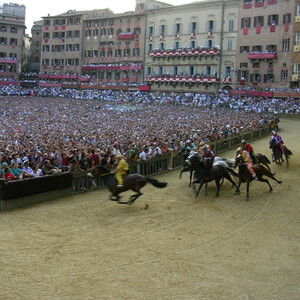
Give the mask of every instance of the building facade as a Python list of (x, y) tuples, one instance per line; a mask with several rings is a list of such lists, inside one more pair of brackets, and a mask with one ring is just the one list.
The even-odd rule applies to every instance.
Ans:
[(1, 9), (0, 16), (1, 16), (0, 21), (0, 77), (7, 79), (17, 79), (22, 69), (25, 44), (25, 14), (26, 8), (24, 5), (12, 4), (4, 4)]
[(237, 39), (238, 5), (238, 1), (225, 1), (208, 0), (201, 2), (197, 2), (185, 5), (153, 9), (146, 12), (147, 16), (146, 33), (146, 49), (145, 66), (146, 82), (151, 85), (151, 90), (182, 91), (198, 91), (213, 92), (217, 89), (225, 85), (229, 85), (234, 81), (235, 59)]
[(294, 88), (299, 88), (300, 86), (300, 0), (295, 0), (294, 7), (294, 21), (293, 40), (292, 51), (293, 51), (292, 56), (292, 68), (291, 83), (291, 87)]
[(239, 11), (239, 23), (237, 53), (237, 82), (242, 85), (246, 85), (264, 88), (277, 87), (291, 87), (292, 62), (293, 27), (295, 18), (294, 9), (295, 8), (294, 1), (284, 0), (245, 0), (240, 2)]
[(143, 73), (143, 67), (145, 48), (145, 14), (132, 12), (130, 13), (112, 15), (108, 17), (88, 18), (84, 19), (83, 46), (82, 44), (83, 54), (83, 64), (81, 68), (82, 79), (93, 83), (132, 84), (143, 82), (144, 78)]

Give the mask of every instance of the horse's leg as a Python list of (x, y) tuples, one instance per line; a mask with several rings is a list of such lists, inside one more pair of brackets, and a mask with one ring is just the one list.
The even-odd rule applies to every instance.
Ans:
[(249, 198), (249, 192), (250, 180), (247, 180), (246, 185), (246, 199), (248, 202)]
[(140, 192), (138, 192), (138, 193), (131, 196), (129, 201), (125, 202), (123, 202), (119, 201), (120, 204), (127, 204), (132, 205), (135, 201), (136, 199), (142, 195), (144, 195)]
[(229, 182), (231, 182), (233, 186), (237, 189), (237, 186), (235, 182), (234, 182), (229, 174), (225, 174), (223, 178), (225, 177)]
[(239, 195), (240, 193), (240, 187), (242, 182), (241, 179), (239, 179), (238, 184), (236, 187), (236, 192), (235, 190), (234, 195)]
[(208, 194), (208, 184), (206, 181), (205, 186), (205, 196), (209, 195)]
[(192, 179), (193, 171), (190, 171), (190, 178), (189, 187), (191, 187), (192, 181)]
[[(269, 181), (268, 180), (261, 177), (257, 179), (259, 180), (258, 181), (264, 182), (267, 183), (270, 189), (269, 191), (271, 191), (269, 192), (273, 191), (272, 187)], [(271, 178), (278, 182), (278, 183), (282, 183), (278, 181), (274, 178), (271, 177), (269, 177)]]
[(115, 201), (119, 201), (120, 197), (118, 194), (119, 194), (118, 191), (116, 191), (112, 193), (110, 197), (110, 200)]
[(197, 192), (195, 198), (197, 198), (204, 183), (202, 181), (200, 184)]
[(217, 191), (215, 197), (218, 197), (219, 196), (220, 186), (220, 180), (217, 180), (216, 178), (215, 182), (217, 187)]

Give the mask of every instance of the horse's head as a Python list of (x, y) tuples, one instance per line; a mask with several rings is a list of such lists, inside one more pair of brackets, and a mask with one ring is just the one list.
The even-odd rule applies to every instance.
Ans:
[(243, 159), (241, 153), (237, 153), (235, 157), (235, 160), (233, 168), (235, 168), (243, 164)]
[(271, 138), (269, 142), (269, 148), (271, 149), (275, 147), (276, 145), (276, 140), (273, 138)]
[(90, 173), (89, 173), (86, 175), (90, 177), (94, 177), (108, 175), (110, 172), (108, 168), (104, 166), (95, 166)]

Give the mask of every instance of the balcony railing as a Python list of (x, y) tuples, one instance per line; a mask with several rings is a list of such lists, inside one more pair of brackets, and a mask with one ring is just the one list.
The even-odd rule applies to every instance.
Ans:
[(220, 82), (220, 78), (219, 78), (208, 76), (193, 77), (189, 76), (147, 76), (145, 79), (145, 81), (155, 83), (162, 83), (166, 82), (171, 83), (216, 83)]
[(142, 69), (142, 65), (138, 65), (124, 66), (117, 65), (113, 66), (109, 65), (96, 65), (90, 64), (92, 65), (84, 65), (82, 66), (82, 70), (140, 70)]
[(248, 55), (248, 59), (252, 60), (259, 59), (276, 59), (277, 57), (277, 53), (249, 53)]
[(204, 48), (198, 49), (186, 48), (181, 50), (173, 49), (154, 50), (150, 52), (149, 52), (148, 56), (151, 57), (171, 57), (196, 56), (211, 56), (220, 55), (220, 50), (217, 48)]
[(0, 58), (0, 63), (9, 63), (16, 64), (17, 63), (17, 59), (13, 58), (5, 57), (4, 58)]

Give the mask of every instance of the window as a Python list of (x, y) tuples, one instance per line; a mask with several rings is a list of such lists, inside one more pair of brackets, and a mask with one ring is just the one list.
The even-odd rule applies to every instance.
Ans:
[(161, 30), (160, 34), (162, 35), (163, 34), (164, 36), (166, 27), (164, 24), (160, 26), (160, 30)]
[(295, 45), (300, 45), (300, 32), (295, 32)]
[(252, 52), (262, 52), (262, 46), (260, 45), (254, 45), (256, 46), (252, 46)]
[(287, 52), (290, 50), (290, 40), (288, 37), (287, 39), (283, 39), (282, 44), (282, 51)]
[(176, 24), (175, 25), (175, 29), (176, 27), (175, 32), (176, 33), (180, 33), (181, 25), (182, 24), (178, 23)]
[(240, 49), (240, 53), (249, 53), (250, 49), (250, 47), (248, 46), (241, 46)]
[(209, 20), (208, 23), (208, 31), (213, 31), (214, 29), (214, 21), (213, 20)]
[(259, 62), (256, 62), (252, 64), (252, 66), (254, 69), (258, 69), (259, 67)]
[(162, 50), (165, 48), (165, 44), (164, 43), (160, 43), (159, 45), (159, 49)]
[(230, 19), (228, 25), (229, 26), (228, 29), (229, 32), (233, 32), (234, 30), (234, 20), (232, 19)]
[(297, 4), (296, 9), (296, 16), (299, 16), (300, 14), (300, 4)]
[(240, 63), (240, 68), (248, 68), (248, 63)]
[(269, 52), (276, 52), (277, 48), (277, 46), (275, 45), (267, 45), (266, 47), (266, 51)]
[(191, 28), (192, 32), (195, 32), (196, 31), (197, 23), (198, 22), (192, 22), (191, 24)]
[(264, 17), (262, 16), (257, 16), (255, 17), (254, 18), (254, 27), (260, 26), (264, 26)]
[(228, 40), (227, 49), (229, 51), (233, 50), (232, 49), (232, 43), (233, 45), (232, 40)]
[(269, 15), (268, 18), (268, 26), (273, 25), (278, 25), (278, 19), (279, 19), (278, 15)]
[(148, 31), (149, 29), (149, 35), (153, 35), (154, 33), (154, 27), (153, 26), (149, 26)]
[(241, 28), (250, 28), (251, 26), (251, 18), (249, 17), (245, 17), (247, 18), (242, 18), (241, 23)]
[(283, 81), (287, 81), (288, 79), (288, 70), (281, 70), (280, 80)]
[(274, 78), (274, 75), (272, 74), (264, 74), (264, 82), (263, 80), (264, 83), (273, 82)]
[(287, 13), (289, 14), (284, 14), (283, 17), (283, 24), (290, 23), (291, 23), (291, 13)]

